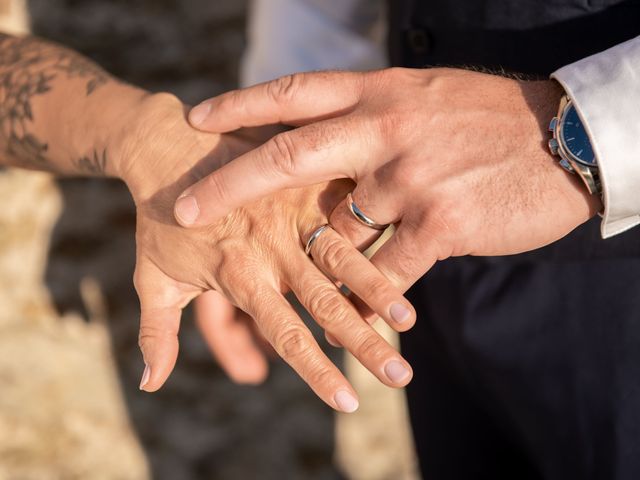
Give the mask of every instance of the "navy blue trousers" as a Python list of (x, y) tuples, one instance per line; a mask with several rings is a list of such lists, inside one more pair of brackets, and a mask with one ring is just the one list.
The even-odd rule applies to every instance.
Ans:
[[(585, 479), (640, 479), (640, 257), (634, 252), (640, 244), (639, 231), (609, 241), (604, 256), (598, 256), (598, 218), (557, 245), (532, 254), (497, 258), (456, 258), (439, 263), (407, 293), (419, 313), (416, 328), (402, 337), (403, 352), (414, 368), (415, 376), (407, 391), (414, 434), (425, 480), (456, 479), (543, 479), (554, 480)], [(574, 236), (596, 246), (592, 252), (578, 250), (576, 257), (565, 253)]]

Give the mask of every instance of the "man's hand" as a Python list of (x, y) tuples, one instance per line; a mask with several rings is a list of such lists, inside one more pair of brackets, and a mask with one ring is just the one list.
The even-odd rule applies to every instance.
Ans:
[(413, 373), (406, 361), (366, 323), (329, 277), (343, 282), (374, 310), (398, 330), (407, 330), (415, 322), (415, 312), (399, 290), (391, 285), (357, 250), (333, 231), (328, 231), (317, 239), (311, 252), (318, 266), (304, 253), (303, 244), (315, 229), (326, 222), (330, 212), (351, 187), (348, 181), (334, 182), (303, 189), (290, 189), (236, 210), (213, 225), (190, 230), (179, 227), (172, 214), (172, 207), (179, 193), (199, 179), (255, 145), (239, 135), (223, 136), (199, 133), (188, 125), (184, 106), (172, 96), (160, 94), (147, 98), (138, 109), (134, 127), (122, 126), (131, 132), (124, 148), (126, 160), (118, 164), (119, 174), (128, 185), (137, 207), (137, 260), (134, 280), (141, 304), (140, 342), (146, 366), (141, 388), (154, 392), (164, 383), (174, 366), (178, 351), (178, 331), (182, 307), (203, 292), (216, 289), (255, 320), (262, 334), (325, 402), (341, 411), (354, 411), (358, 403), (356, 395), (347, 380), (323, 353), (309, 331), (282, 294), (291, 289), (315, 319), (384, 383), (390, 386), (405, 386)]
[[(578, 178), (563, 171), (548, 151), (546, 126), (556, 111), (563, 91), (552, 81), (518, 81), (497, 76), (456, 69), (390, 69), (367, 73), (324, 72), (294, 75), (210, 99), (192, 110), (189, 119), (196, 128), (223, 133), (247, 126), (281, 123), (301, 127), (274, 137), (271, 141), (233, 161), (185, 191), (176, 205), (176, 216), (184, 227), (210, 224), (234, 208), (277, 190), (348, 177), (358, 182), (352, 196), (356, 205), (379, 224), (396, 223), (396, 232), (371, 261), (404, 291), (439, 259), (462, 255), (509, 255), (541, 247), (560, 238), (594, 215), (600, 207), (599, 199), (589, 196)], [(368, 245), (377, 235), (375, 231), (357, 222), (344, 201), (331, 215), (332, 226), (359, 247)], [(182, 215), (186, 204), (197, 205), (197, 215)]]

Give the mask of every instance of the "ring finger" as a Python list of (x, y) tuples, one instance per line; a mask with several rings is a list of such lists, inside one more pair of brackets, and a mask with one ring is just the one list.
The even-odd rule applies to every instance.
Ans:
[(339, 281), (383, 319), (396, 331), (406, 331), (414, 325), (416, 317), (414, 308), (404, 297), (401, 291), (390, 283), (382, 273), (363, 255), (347, 241), (331, 228), (324, 229), (311, 246), (310, 254), (315, 264), (331, 278)]
[(352, 193), (336, 206), (330, 216), (330, 223), (336, 232), (349, 241), (360, 251), (366, 250), (380, 237), (384, 230), (375, 228), (365, 224), (362, 218), (358, 218), (359, 216), (367, 218), (377, 224), (388, 225), (396, 222), (399, 218), (400, 206), (395, 204), (387, 195), (382, 194), (384, 188), (374, 185), (369, 185), (368, 179), (363, 179), (355, 188)]
[(353, 306), (342, 294), (338, 287), (326, 278), (306, 257), (304, 261), (291, 263), (302, 266), (292, 269), (286, 281), (302, 304), (321, 327), (332, 334), (347, 349), (370, 371), (386, 385), (397, 387), (405, 386), (412, 378), (412, 371), (409, 365), (394, 348), (389, 345), (370, 325), (363, 320)]

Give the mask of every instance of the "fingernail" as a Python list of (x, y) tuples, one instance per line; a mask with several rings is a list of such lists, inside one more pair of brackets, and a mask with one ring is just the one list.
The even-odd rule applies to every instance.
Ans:
[(328, 333), (326, 333), (325, 336), (325, 338), (330, 345), (336, 348), (341, 348), (342, 346), (340, 342), (332, 335)]
[(335, 402), (339, 409), (343, 412), (348, 413), (352, 413), (356, 411), (359, 406), (359, 402), (350, 392), (343, 390), (336, 392), (334, 398)]
[(145, 364), (145, 368), (142, 377), (141, 382), (139, 388), (140, 390), (144, 390), (143, 389), (149, 381), (150, 377), (151, 371), (149, 366)]
[(392, 360), (386, 364), (384, 369), (387, 376), (392, 382), (397, 383), (401, 383), (410, 375), (410, 371), (401, 362), (396, 360)]
[(394, 321), (398, 323), (402, 323), (409, 319), (411, 313), (409, 309), (403, 305), (399, 303), (394, 303), (390, 308), (390, 313), (391, 317)]
[(204, 121), (211, 111), (211, 106), (210, 102), (204, 102), (194, 107), (190, 112), (189, 117), (190, 123), (194, 126), (200, 126)]
[(180, 222), (185, 225), (193, 225), (199, 216), (200, 210), (196, 199), (191, 195), (187, 195), (177, 199), (175, 207), (175, 213)]

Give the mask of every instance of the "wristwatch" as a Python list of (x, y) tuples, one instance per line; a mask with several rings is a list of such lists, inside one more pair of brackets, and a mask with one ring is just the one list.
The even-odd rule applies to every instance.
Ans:
[(565, 95), (561, 100), (557, 116), (552, 119), (549, 126), (549, 131), (553, 133), (553, 138), (549, 140), (549, 147), (553, 155), (560, 157), (559, 163), (562, 168), (580, 177), (591, 195), (602, 195), (602, 190), (597, 161), (589, 138), (576, 109), (569, 97)]

